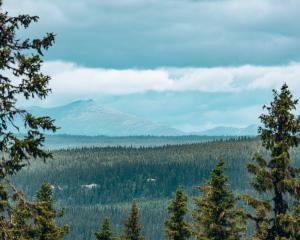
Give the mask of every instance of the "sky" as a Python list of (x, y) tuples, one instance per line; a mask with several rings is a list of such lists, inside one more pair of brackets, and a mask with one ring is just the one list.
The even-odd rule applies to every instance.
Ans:
[(25, 0), (6, 0), (3, 7), (12, 15), (26, 13), (40, 16), (40, 21), (19, 36), (41, 37), (45, 32), (54, 32), (56, 36), (56, 44), (45, 56), (44, 71), (52, 77), (51, 86), (53, 92), (46, 101), (34, 103), (48, 107), (60, 105), (79, 99), (93, 99), (100, 104), (155, 121), (166, 123), (183, 131), (199, 131), (218, 126), (231, 126), (242, 127), (256, 123), (261, 110), (262, 105), (271, 101), (272, 94), (271, 90), (280, 88), (283, 82), (287, 82), (296, 97), (300, 99), (300, 0), (163, 0)]

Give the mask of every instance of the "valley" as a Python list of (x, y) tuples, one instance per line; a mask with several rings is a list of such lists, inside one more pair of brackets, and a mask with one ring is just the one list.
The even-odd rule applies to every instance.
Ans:
[[(92, 232), (97, 229), (102, 219), (107, 215), (110, 219), (115, 233), (122, 232), (122, 221), (128, 213), (131, 201), (136, 199), (141, 210), (142, 222), (145, 227), (143, 231), (147, 239), (154, 240), (163, 240), (163, 223), (166, 216), (166, 205), (177, 187), (182, 184), (189, 196), (189, 207), (193, 207), (193, 197), (198, 194), (194, 187), (202, 184), (220, 158), (225, 160), (226, 172), (230, 179), (230, 184), (236, 193), (250, 192), (248, 174), (245, 167), (247, 162), (251, 161), (254, 153), (258, 151), (262, 153), (267, 154), (260, 145), (260, 141), (254, 138), (243, 137), (234, 139), (222, 139), (197, 143), (158, 146), (154, 147), (139, 146), (135, 147), (114, 146), (106, 147), (81, 147), (70, 149), (53, 150), (54, 160), (48, 160), (46, 164), (40, 161), (36, 161), (14, 178), (15, 183), (26, 192), (31, 199), (43, 181), (49, 181), (53, 187), (56, 201), (58, 206), (65, 208), (65, 216), (61, 221), (71, 224), (71, 231), (65, 239), (92, 239)], [(291, 154), (293, 163), (300, 158), (300, 149), (296, 148)]]

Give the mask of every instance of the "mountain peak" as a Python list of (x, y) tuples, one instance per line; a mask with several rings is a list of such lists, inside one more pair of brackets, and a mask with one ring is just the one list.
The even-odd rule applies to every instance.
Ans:
[(67, 106), (76, 105), (91, 104), (95, 104), (94, 100), (92, 99), (79, 99), (81, 100), (77, 100), (72, 102), (68, 104), (67, 105)]
[(248, 126), (243, 128), (235, 127), (229, 127), (221, 126), (210, 129), (207, 130), (200, 133), (200, 135), (213, 136), (256, 136), (258, 133), (258, 125), (254, 124)]
[(49, 116), (56, 120), (57, 125), (61, 128), (58, 133), (62, 134), (79, 135), (95, 135), (122, 136), (144, 135), (165, 136), (171, 136), (182, 135), (182, 132), (166, 125), (160, 124), (129, 114), (121, 112), (115, 109), (109, 108), (99, 105), (91, 99), (85, 100), (78, 100), (59, 107), (51, 108), (31, 109), (31, 112), (36, 115)]

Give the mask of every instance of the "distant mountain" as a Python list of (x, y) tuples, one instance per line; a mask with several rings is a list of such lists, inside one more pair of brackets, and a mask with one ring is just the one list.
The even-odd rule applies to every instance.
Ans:
[(218, 127), (214, 128), (198, 133), (198, 134), (206, 136), (256, 136), (258, 133), (258, 126), (256, 125), (251, 125), (244, 128), (228, 127)]
[[(190, 133), (186, 133), (171, 127), (165, 124), (158, 123), (113, 109), (102, 106), (91, 100), (79, 100), (66, 105), (52, 108), (32, 107), (28, 108), (27, 110), (37, 116), (49, 116), (55, 120), (58, 127), (60, 128), (57, 134), (94, 136), (117, 136), (121, 137), (126, 136), (179, 136), (189, 135), (210, 136), (253, 136), (257, 135), (257, 125), (251, 125), (245, 128), (227, 127), (217, 127), (202, 132)], [(22, 126), (18, 120), (18, 126)], [(23, 132), (21, 127), (19, 132)]]
[(82, 135), (87, 135), (94, 136), (98, 135), (117, 136), (138, 136), (142, 135), (165, 136), (174, 136), (183, 135), (184, 133), (180, 131), (163, 124), (155, 123), (151, 121), (140, 118), (139, 117), (121, 112), (114, 109), (104, 107), (97, 104), (92, 100), (82, 100), (80, 101), (76, 101), (63, 106), (52, 108), (31, 107), (28, 110), (35, 115), (40, 116), (49, 116), (56, 120), (56, 125), (60, 127), (59, 134)]

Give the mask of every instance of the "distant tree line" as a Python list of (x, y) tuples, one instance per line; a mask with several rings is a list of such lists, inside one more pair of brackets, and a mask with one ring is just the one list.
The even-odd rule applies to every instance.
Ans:
[[(269, 106), (264, 107), (267, 113), (259, 116), (263, 126), (259, 128), (261, 144), (270, 154), (266, 155), (256, 154), (253, 162), (247, 164), (247, 169), (251, 176), (251, 185), (256, 194), (236, 195), (229, 185), (229, 180), (224, 171), (224, 161), (220, 160), (213, 169), (206, 183), (198, 187), (200, 193), (194, 200), (194, 207), (191, 221), (187, 220), (186, 216), (188, 212), (187, 197), (183, 189), (179, 187), (167, 209), (169, 215), (165, 223), (165, 239), (183, 240), (188, 239), (211, 240), (236, 240), (245, 238), (245, 231), (249, 221), (254, 223), (253, 231), (249, 238), (255, 240), (300, 240), (300, 170), (291, 161), (290, 150), (298, 146), (299, 141), (300, 121), (294, 114), (298, 101), (294, 99), (285, 83), (280, 92), (274, 91), (274, 99)], [(11, 17), (5, 12), (0, 11), (0, 66), (1, 70), (0, 79), (0, 149), (1, 153), (0, 170), (0, 239), (7, 240), (25, 240), (29, 239), (50, 240), (64, 239), (69, 230), (69, 226), (60, 224), (57, 220), (63, 216), (64, 211), (55, 207), (53, 195), (53, 186), (45, 181), (37, 192), (34, 200), (27, 200), (25, 195), (14, 186), (11, 177), (17, 174), (34, 159), (43, 159), (44, 161), (53, 157), (51, 153), (42, 148), (45, 139), (44, 131), (57, 131), (53, 120), (48, 117), (36, 117), (25, 110), (18, 107), (17, 103), (19, 98), (31, 99), (37, 97), (41, 99), (45, 98), (49, 92), (48, 84), (50, 77), (42, 74), (41, 69), (43, 52), (49, 48), (54, 42), (54, 34), (48, 34), (42, 39), (31, 39), (20, 40), (17, 31), (20, 27), (27, 29), (31, 23), (37, 21), (38, 17), (26, 15)], [(144, 239), (139, 210), (137, 203), (133, 201), (129, 215), (124, 221), (122, 234), (115, 235), (110, 228), (109, 218), (105, 218), (99, 231), (94, 233), (95, 239), (105, 239), (140, 240)], [(27, 132), (23, 137), (13, 134), (11, 128), (20, 129), (14, 122), (21, 117)], [(93, 189), (94, 185), (82, 185), (83, 188)], [(173, 147), (175, 163), (178, 149)], [(246, 204), (237, 206), (241, 200)], [(190, 175), (187, 171), (183, 180)], [(135, 149), (129, 149), (134, 155)], [(148, 181), (153, 181), (150, 175)], [(79, 184), (81, 179), (76, 179)], [(212, 164), (208, 162), (202, 164)]]
[[(192, 214), (193, 220), (191, 224), (184, 220), (187, 212), (187, 197), (181, 187), (178, 188), (168, 208), (169, 218), (165, 223), (166, 229), (166, 240), (187, 240), (192, 236), (196, 239), (203, 240), (233, 240), (244, 239), (247, 220), (253, 221), (255, 225), (253, 234), (249, 238), (253, 239), (280, 240), (295, 240), (300, 239), (300, 169), (290, 164), (290, 149), (297, 146), (299, 141), (300, 123), (298, 118), (293, 115), (298, 101), (294, 99), (286, 84), (283, 84), (281, 92), (273, 91), (274, 99), (269, 106), (264, 107), (268, 113), (260, 116), (263, 126), (259, 128), (262, 145), (271, 152), (269, 159), (264, 159), (258, 152), (254, 158), (254, 162), (247, 165), (248, 170), (253, 177), (251, 184), (257, 193), (256, 197), (245, 195), (236, 197), (230, 188), (224, 172), (224, 160), (220, 161), (212, 171), (209, 179), (204, 186), (198, 187), (202, 194), (195, 199), (195, 208)], [(134, 201), (129, 219), (125, 223), (125, 235), (119, 239), (134, 240), (143, 239), (140, 233), (141, 227), (138, 222), (138, 210)], [(240, 198), (255, 211), (237, 207), (237, 203)], [(103, 226), (100, 235), (105, 232)], [(107, 227), (108, 219), (104, 223)], [(97, 238), (110, 240), (111, 238)]]

